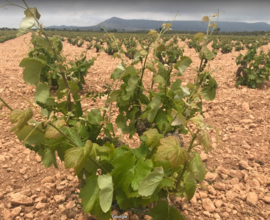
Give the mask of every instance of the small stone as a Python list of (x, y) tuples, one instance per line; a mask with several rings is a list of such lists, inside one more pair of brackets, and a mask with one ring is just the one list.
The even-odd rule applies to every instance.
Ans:
[(215, 207), (212, 201), (208, 198), (204, 199), (202, 199), (202, 205), (205, 210), (210, 212), (214, 212), (215, 208)]
[(19, 215), (22, 209), (21, 207), (17, 207), (13, 209), (12, 209), (11, 213), (13, 217), (15, 217)]
[(25, 217), (31, 219), (35, 218), (34, 217), (33, 213), (31, 212), (26, 214), (25, 213)]
[(141, 219), (137, 216), (139, 215), (133, 214), (132, 217), (131, 215), (129, 219), (132, 220), (139, 220)]
[(20, 174), (24, 175), (26, 172), (27, 169), (28, 168), (24, 167), (23, 168), (19, 170)]
[(209, 211), (203, 211), (203, 214), (208, 217), (210, 218), (212, 215)]
[(255, 187), (256, 189), (256, 187), (260, 187), (260, 184), (258, 180), (257, 179), (253, 179), (251, 182), (251, 187)]
[(225, 191), (225, 188), (226, 190), (225, 184), (224, 184), (220, 182), (214, 182), (216, 183), (212, 186), (217, 190), (221, 191)]
[(213, 195), (216, 195), (216, 191), (210, 184), (207, 188), (209, 192)]
[(220, 200), (215, 200), (214, 203), (217, 208), (220, 208), (222, 206), (223, 202)]
[(66, 205), (67, 210), (68, 209), (73, 209), (71, 208), (75, 207), (75, 201), (69, 201)]
[(249, 165), (248, 167), (248, 162), (242, 160), (242, 161), (239, 162), (239, 165), (240, 169), (248, 169)]
[(253, 123), (253, 120), (249, 119), (242, 119), (244, 120), (240, 120), (240, 123), (246, 124)]
[(56, 195), (55, 194), (54, 199), (57, 203), (64, 202), (66, 198), (66, 196), (64, 195)]
[(245, 102), (243, 102), (242, 105), (242, 109), (246, 111), (250, 111), (249, 103)]
[(201, 199), (207, 198), (208, 196), (206, 192), (200, 191), (199, 194)]
[(201, 160), (204, 161), (208, 160), (207, 159), (207, 153), (206, 155), (204, 151), (202, 151), (200, 155), (201, 156)]
[(47, 203), (42, 203), (40, 202), (36, 204), (35, 208), (39, 210), (40, 209), (45, 208), (47, 205)]
[(32, 198), (27, 197), (27, 196), (20, 193), (14, 193), (16, 194), (12, 194), (10, 195), (11, 199), (10, 200), (11, 204), (16, 205), (33, 205), (33, 201)]
[(265, 196), (265, 198), (264, 196), (262, 200), (266, 203), (270, 203), (270, 196)]
[(36, 160), (39, 164), (41, 161), (41, 157), (38, 155), (36, 155)]
[(231, 191), (227, 191), (226, 194), (226, 196), (227, 200), (231, 201), (234, 200), (235, 196), (235, 193)]
[(218, 213), (216, 213), (212, 216), (216, 219), (221, 219), (221, 218)]
[(55, 181), (53, 176), (49, 176), (47, 177), (46, 177), (43, 179), (41, 181), (42, 184), (47, 183), (54, 183)]
[(205, 178), (206, 181), (215, 181), (217, 179), (218, 175), (219, 174), (215, 173), (207, 172)]
[(258, 201), (258, 197), (256, 193), (254, 192), (249, 192), (247, 195), (247, 196), (246, 200), (248, 205), (255, 206), (256, 205)]
[(4, 209), (2, 213), (3, 217), (4, 220), (8, 220), (12, 219), (10, 211), (8, 209)]

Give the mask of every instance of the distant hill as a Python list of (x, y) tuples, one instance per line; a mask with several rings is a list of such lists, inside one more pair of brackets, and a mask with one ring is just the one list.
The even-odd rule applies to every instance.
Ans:
[[(65, 29), (94, 30), (100, 30), (100, 26), (104, 27), (107, 30), (114, 30), (112, 29), (130, 31), (147, 30), (160, 28), (163, 22), (167, 23), (171, 21), (142, 20), (133, 19), (129, 20), (114, 17), (111, 18), (106, 20), (97, 25), (84, 27), (78, 26), (63, 26), (65, 25), (57, 26), (50, 26), (46, 28)], [(249, 23), (243, 22), (236, 22), (218, 21), (217, 25), (220, 29), (220, 31), (225, 32), (233, 32), (240, 31), (238, 32), (249, 31), (270, 31), (270, 26), (268, 23), (264, 22)], [(178, 20), (173, 22), (172, 29), (178, 31), (206, 31), (207, 23), (203, 23), (200, 21), (180, 21)]]

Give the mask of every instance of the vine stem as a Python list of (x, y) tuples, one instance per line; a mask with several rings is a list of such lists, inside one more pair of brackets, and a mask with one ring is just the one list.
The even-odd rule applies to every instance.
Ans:
[[(178, 188), (180, 183), (187, 168), (188, 164), (188, 162), (185, 162), (183, 169), (180, 175), (178, 176), (177, 181), (175, 185), (176, 191)], [(195, 135), (194, 134), (190, 143), (190, 145), (188, 149), (188, 152), (190, 152), (192, 148), (194, 142), (196, 138), (198, 133), (200, 130), (198, 130)]]
[[(64, 71), (62, 67), (61, 63), (54, 46), (50, 40), (49, 39), (41, 24), (40, 25), (39, 21), (34, 14), (30, 9), (30, 8), (27, 3), (23, 0), (24, 3), (27, 8), (34, 18), (38, 25), (40, 29), (44, 35), (46, 39), (49, 43), (53, 51), (57, 61), (60, 71), (61, 74), (64, 81), (64, 83), (67, 89), (70, 90), (70, 88)], [(70, 93), (69, 92), (67, 96), (68, 106), (68, 111), (71, 112), (72, 110), (72, 106)]]
[(13, 110), (0, 96), (0, 99), (4, 104), (10, 111), (14, 111)]

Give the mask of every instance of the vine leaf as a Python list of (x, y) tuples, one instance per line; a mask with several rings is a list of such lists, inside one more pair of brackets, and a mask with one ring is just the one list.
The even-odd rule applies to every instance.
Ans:
[(113, 177), (114, 183), (116, 188), (119, 187), (120, 187), (125, 191), (127, 190), (134, 178), (135, 167), (136, 157), (131, 152), (127, 152), (122, 154), (121, 154), (115, 158), (112, 162), (112, 164), (114, 168), (112, 172), (111, 173)]
[(87, 140), (84, 147), (77, 147), (69, 149), (65, 152), (65, 158), (64, 156), (65, 166), (66, 168), (70, 168), (74, 167), (75, 169), (75, 175), (78, 175), (82, 169), (86, 160), (89, 156), (89, 154), (92, 148), (93, 144), (90, 140)]
[(40, 84), (36, 86), (36, 91), (34, 100), (35, 104), (37, 101), (44, 103), (46, 103), (46, 102), (50, 95), (50, 89), (49, 85), (48, 85), (44, 83), (42, 84)]
[(163, 136), (160, 134), (159, 133), (157, 129), (149, 129), (149, 130), (144, 132), (143, 134), (148, 137), (147, 138), (146, 145), (149, 147), (154, 148), (156, 147), (161, 143), (159, 142), (160, 140)]
[(151, 196), (154, 192), (162, 180), (164, 175), (164, 171), (162, 167), (155, 167), (154, 171), (150, 173), (146, 176), (143, 179), (138, 189), (138, 193), (142, 196)]
[(12, 128), (10, 132), (16, 131), (20, 131), (26, 124), (27, 126), (27, 122), (32, 118), (33, 114), (32, 109), (28, 107), (25, 111), (18, 109), (15, 110), (11, 112), (11, 123), (14, 123), (18, 122), (17, 125)]
[[(28, 9), (24, 11), (24, 13), (26, 16), (27, 17), (23, 18), (22, 22), (21, 22), (19, 30), (17, 34), (15, 35), (18, 37), (28, 32), (35, 24), (35, 18), (34, 18), (29, 10), (29, 9)], [(35, 8), (30, 8), (30, 9), (35, 16), (38, 20), (40, 17), (40, 15), (37, 9)]]
[(211, 144), (209, 140), (208, 134), (205, 130), (201, 130), (197, 135), (198, 140), (200, 145), (202, 145), (205, 151), (205, 152), (209, 152), (212, 148)]
[(94, 175), (92, 176), (91, 176), (86, 180), (86, 184), (85, 185), (82, 189), (79, 196), (81, 199), (82, 206), (85, 213), (89, 213), (97, 202), (99, 198), (99, 191), (100, 191), (97, 180), (98, 180), (98, 176)]
[(177, 137), (173, 136), (169, 136), (160, 140), (161, 145), (158, 148), (157, 152), (155, 156), (155, 161), (165, 160), (169, 160), (171, 167), (174, 168), (184, 164), (189, 159), (189, 155), (187, 151), (183, 148), (180, 147), (180, 141)]
[(105, 175), (100, 175), (98, 178), (98, 185), (100, 190), (99, 194), (99, 198), (100, 206), (103, 212), (105, 212), (105, 213), (110, 210), (112, 204), (113, 196), (113, 182), (112, 177), (110, 173), (109, 173)]
[(200, 182), (204, 179), (206, 172), (206, 170), (205, 170), (200, 156), (196, 151), (195, 154), (191, 161), (190, 161), (188, 166), (188, 170), (192, 175), (194, 178)]
[[(45, 133), (45, 138), (51, 139), (59, 137), (60, 135), (59, 131), (54, 128), (55, 127), (50, 126), (49, 125)], [(53, 123), (54, 126), (58, 128), (60, 128), (64, 126), (65, 124), (65, 120), (63, 119), (59, 120), (58, 120)]]
[(157, 205), (158, 206), (156, 206), (150, 210), (150, 216), (154, 218), (152, 219), (159, 220), (185, 220), (183, 216), (180, 214), (178, 210), (173, 207), (169, 206), (167, 202), (163, 201), (159, 201)]
[(177, 62), (174, 67), (174, 68), (179, 70), (180, 71), (176, 74), (179, 76), (181, 76), (184, 72), (187, 67), (192, 63), (192, 61), (189, 57), (185, 56), (182, 56), (180, 60), (178, 61)]
[(46, 65), (46, 62), (44, 60), (36, 58), (25, 58), (20, 62), (19, 66), (25, 68), (23, 72), (23, 78), (26, 83), (32, 85), (36, 85), (39, 83), (40, 79), (41, 72), (42, 68)]
[(134, 191), (137, 191), (141, 182), (142, 182), (143, 178), (150, 173), (153, 167), (153, 165), (152, 161), (148, 159), (149, 160), (144, 161), (144, 160), (142, 157), (136, 164), (134, 176), (134, 178), (131, 184), (132, 187)]

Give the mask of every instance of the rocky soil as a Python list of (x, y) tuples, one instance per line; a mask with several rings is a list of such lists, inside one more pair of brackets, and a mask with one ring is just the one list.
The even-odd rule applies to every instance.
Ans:
[[(209, 62), (210, 68), (218, 84), (216, 99), (209, 102), (204, 101), (203, 106), (205, 121), (220, 131), (220, 142), (215, 139), (215, 134), (211, 133), (214, 149), (208, 154), (200, 153), (208, 171), (205, 179), (198, 188), (195, 195), (191, 201), (179, 198), (173, 200), (175, 205), (187, 219), (228, 219), (259, 220), (270, 219), (270, 164), (269, 160), (270, 128), (270, 83), (265, 83), (257, 89), (251, 89), (243, 87), (234, 88), (234, 74), (237, 68), (235, 61), (240, 52), (234, 52), (224, 55), (219, 52), (215, 59)], [(0, 219), (8, 220), (12, 219), (21, 220), (27, 220), (31, 219), (40, 220), (93, 219), (88, 215), (84, 214), (79, 203), (77, 187), (79, 183), (72, 170), (65, 170), (63, 165), (58, 159), (59, 169), (52, 167), (46, 168), (42, 165), (40, 157), (33, 152), (24, 148), (14, 135), (9, 133), (12, 126), (7, 115), (11, 112), (4, 107), (0, 114)], [(35, 88), (25, 84), (22, 77), (23, 69), (19, 67), (19, 63), (29, 50), (31, 34), (27, 34), (16, 39), (0, 44), (0, 96), (5, 99), (12, 108), (23, 109), (30, 105), (23, 97), (33, 102)], [(102, 85), (111, 83), (110, 75), (119, 63), (119, 59), (115, 59), (102, 52), (89, 71), (86, 82), (85, 90), (93, 90), (102, 91)], [(64, 42), (64, 53), (74, 60), (86, 47), (79, 48)], [(184, 42), (180, 42), (178, 46), (185, 46), (185, 54), (193, 59), (192, 67), (196, 68), (199, 64), (199, 59), (194, 50), (187, 47)], [(83, 103), (84, 111), (103, 105), (105, 99), (99, 100), (95, 103), (86, 99)], [(181, 78), (185, 84), (193, 79), (195, 74), (194, 70), (188, 69)], [(136, 137), (130, 140), (124, 136), (124, 141), (132, 146), (138, 146), (138, 141)], [(138, 216), (127, 212), (130, 220), (137, 220)], [(88, 53), (88, 59), (96, 55), (93, 48)], [(263, 50), (268, 51), (270, 44), (263, 47)], [(115, 109), (112, 114), (114, 120), (117, 113)], [(184, 137), (186, 141), (190, 138)], [(247, 51), (240, 51), (244, 54)], [(197, 150), (202, 151), (198, 146)], [(150, 219), (147, 215), (145, 219)]]

